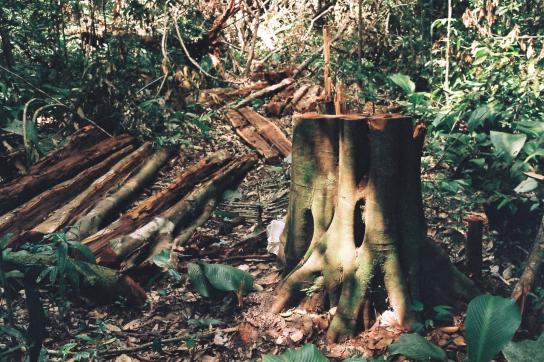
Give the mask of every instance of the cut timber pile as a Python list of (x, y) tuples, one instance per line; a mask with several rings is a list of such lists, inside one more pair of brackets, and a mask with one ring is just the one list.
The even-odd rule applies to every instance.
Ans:
[(287, 157), (291, 152), (291, 142), (285, 135), (278, 126), (268, 119), (259, 114), (248, 107), (244, 107), (239, 109), (230, 109), (227, 113), (227, 118), (237, 133), (243, 140), (256, 149), (259, 154), (265, 158), (266, 162), (275, 163), (280, 160), (280, 156)]
[(265, 111), (268, 116), (275, 117), (280, 117), (293, 114), (293, 112), (303, 113), (316, 111), (318, 102), (323, 99), (324, 94), (321, 86), (314, 84), (304, 84), (297, 88), (291, 86), (274, 96), (265, 106)]
[[(83, 291), (92, 299), (104, 302), (123, 296), (134, 304), (142, 304), (146, 293), (124, 272), (152, 263), (152, 257), (164, 249), (170, 249), (190, 236), (196, 227), (206, 221), (223, 192), (241, 181), (257, 160), (251, 155), (235, 158), (225, 151), (216, 152), (179, 172), (172, 183), (130, 207), (146, 187), (153, 183), (163, 166), (178, 155), (174, 149), (153, 149), (149, 142), (136, 147), (134, 138), (126, 134), (107, 138), (93, 127), (87, 127), (76, 132), (62, 149), (56, 151), (31, 167), (28, 174), (3, 186), (0, 190), (0, 235), (12, 234), (7, 244), (15, 250), (24, 243), (38, 243), (47, 234), (60, 233), (68, 243), (76, 243), (80, 240), (87, 245), (96, 258), (98, 265), (78, 259), (78, 255), (70, 255), (70, 265), (75, 265)], [(55, 253), (32, 253), (22, 250), (10, 252), (5, 260), (8, 268), (37, 272), (57, 263)]]

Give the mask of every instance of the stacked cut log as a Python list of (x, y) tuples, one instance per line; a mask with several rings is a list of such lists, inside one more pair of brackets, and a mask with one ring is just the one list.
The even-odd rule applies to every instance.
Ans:
[[(126, 134), (107, 138), (90, 126), (75, 133), (63, 148), (46, 157), (30, 168), (29, 174), (0, 187), (0, 204), (3, 212), (0, 216), (0, 235), (12, 233), (7, 245), (16, 250), (22, 243), (39, 242), (46, 234), (61, 233), (70, 244), (82, 240), (94, 254), (98, 265), (77, 259), (79, 255), (72, 255), (72, 262), (81, 275), (83, 288), (90, 292), (89, 297), (102, 301), (109, 301), (117, 295), (127, 297), (131, 303), (142, 304), (146, 295), (139, 285), (118, 268), (133, 269), (149, 263), (154, 255), (165, 249), (171, 249), (180, 240), (184, 240), (189, 232), (205, 222), (224, 191), (238, 183), (257, 161), (251, 154), (234, 159), (227, 151), (219, 151), (186, 168), (176, 176), (173, 182), (130, 208), (146, 186), (150, 185), (167, 162), (176, 156), (174, 150), (165, 149), (153, 150), (149, 142), (136, 147), (134, 138)], [(10, 252), (8, 267), (31, 272), (57, 263), (54, 254), (35, 254), (24, 251)]]
[(317, 103), (323, 99), (323, 89), (320, 85), (306, 83), (297, 88), (292, 86), (277, 94), (265, 105), (265, 112), (268, 116), (275, 117), (281, 117), (295, 113), (293, 112), (303, 113), (312, 112), (317, 110)]
[(261, 90), (265, 88), (270, 84), (264, 81), (259, 81), (252, 84), (244, 87), (238, 88), (231, 87), (223, 88), (216, 88), (208, 89), (201, 91), (198, 98), (198, 102), (202, 104), (212, 105), (210, 106), (221, 104), (226, 102), (231, 101), (239, 97), (246, 96), (252, 92)]
[(279, 162), (282, 156), (287, 157), (291, 152), (291, 141), (287, 138), (283, 132), (275, 123), (248, 107), (244, 107), (239, 109), (230, 109), (227, 113), (227, 118), (239, 136), (247, 143), (256, 149), (257, 153), (263, 157), (267, 163), (275, 163)]

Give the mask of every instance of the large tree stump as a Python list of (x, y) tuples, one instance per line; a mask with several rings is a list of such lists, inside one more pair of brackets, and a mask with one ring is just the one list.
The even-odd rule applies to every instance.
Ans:
[(414, 126), (411, 118), (395, 114), (371, 116), (358, 114), (342, 115), (326, 115), (311, 113), (298, 116), (294, 122), (291, 191), (286, 226), (281, 238), (284, 248), (286, 269), (289, 273), (279, 289), (273, 310), (279, 312), (319, 278), (329, 297), (329, 303), (338, 307), (328, 332), (328, 339), (332, 341), (359, 330), (361, 306), (370, 298), (368, 291), (374, 278), (381, 277), (387, 293), (387, 300), (395, 312), (399, 326), (408, 330), (417, 317), (410, 308), (414, 300), (436, 304), (435, 291), (443, 288), (444, 282), (448, 283), (449, 291), (440, 295), (444, 299), (467, 299), (479, 293), (470, 281), (450, 264), (447, 256), (427, 240), (421, 192), (420, 171), (420, 157), (425, 132), (422, 126)]

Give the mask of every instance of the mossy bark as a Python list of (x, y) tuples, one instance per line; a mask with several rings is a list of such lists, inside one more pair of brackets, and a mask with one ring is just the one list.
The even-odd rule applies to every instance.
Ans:
[(338, 152), (338, 121), (334, 119), (318, 122), (302, 118), (294, 119), (293, 133), (292, 164), (297, 166), (291, 168), (291, 184), (286, 227), (280, 238), (282, 246), (280, 250), (280, 260), (285, 263), (286, 270), (290, 270), (299, 262), (306, 252), (310, 244), (320, 239), (328, 228), (332, 220), (336, 199)]
[[(281, 310), (306, 288), (312, 285), (316, 277), (322, 275), (330, 304), (338, 306), (327, 335), (329, 341), (335, 341), (340, 337), (353, 334), (360, 328), (361, 309), (369, 300), (370, 283), (376, 276), (382, 276), (389, 304), (395, 312), (399, 327), (409, 330), (416, 317), (410, 307), (414, 300), (432, 296), (446, 279), (452, 287), (450, 292), (441, 295), (453, 298), (467, 299), (479, 293), (473, 284), (453, 267), (445, 255), (427, 240), (421, 193), (420, 160), (424, 131), (420, 125), (414, 128), (410, 118), (395, 115), (370, 117), (362, 115), (339, 116), (307, 114), (298, 119), (294, 129), (291, 196), (286, 225), (284, 232), (286, 268), (289, 273), (280, 288), (272, 309), (277, 312)], [(314, 166), (323, 163), (316, 161), (324, 156), (321, 151), (322, 141), (314, 130), (334, 124), (326, 133), (331, 148), (326, 158), (331, 161), (327, 168)], [(325, 201), (315, 209), (311, 208), (315, 199)], [(440, 261), (440, 265), (424, 262), (423, 258)], [(423, 284), (434, 293), (421, 293)], [(315, 186), (325, 179), (327, 187)], [(305, 180), (304, 188), (300, 188), (300, 179)], [(314, 217), (308, 220), (308, 209)], [(435, 303), (428, 297), (424, 302)], [(435, 280), (438, 284), (431, 286)]]

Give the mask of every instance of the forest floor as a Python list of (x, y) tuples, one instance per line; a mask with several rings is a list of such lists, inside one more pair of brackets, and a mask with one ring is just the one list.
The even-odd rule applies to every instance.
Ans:
[[(281, 280), (281, 272), (273, 254), (268, 253), (266, 228), (272, 221), (284, 219), (288, 200), (289, 180), (289, 159), (272, 166), (261, 161), (245, 178), (237, 189), (226, 193), (209, 220), (196, 231), (181, 252), (180, 274), (185, 274), (187, 261), (198, 261), (228, 264), (249, 272), (262, 290), (251, 293), (240, 303), (234, 294), (218, 300), (204, 298), (192, 291), (185, 279), (154, 275), (148, 276), (147, 303), (141, 308), (128, 307), (121, 302), (110, 305), (91, 307), (78, 301), (62, 309), (52, 295), (41, 292), (48, 318), (47, 335), (44, 344), (54, 360), (85, 360), (99, 354), (98, 360), (132, 361), (181, 360), (210, 361), (235, 361), (258, 360), (265, 354), (310, 342), (316, 344), (329, 358), (338, 359), (354, 356), (370, 357), (380, 355), (401, 333), (388, 325), (386, 319), (350, 341), (332, 345), (323, 342), (332, 311), (317, 313), (300, 309), (291, 309), (277, 316), (269, 312), (275, 289)], [(457, 200), (441, 198), (437, 193), (427, 192), (424, 200), (429, 236), (448, 250), (454, 263), (462, 267), (464, 259), (465, 211)], [(157, 181), (142, 194), (147, 195), (165, 186), (179, 170), (213, 151), (226, 149), (237, 155), (253, 151), (234, 133), (226, 117), (216, 117), (211, 120), (209, 137), (195, 137), (192, 144), (182, 147), (183, 159), (177, 157), (162, 171)], [(484, 233), (484, 272), (481, 284), (486, 291), (507, 296), (516, 281), (517, 267), (527, 255), (530, 242), (505, 251), (498, 235), (486, 229)], [(462, 328), (463, 315), (453, 312), (445, 321), (430, 317), (427, 322), (427, 334), (434, 343), (455, 353), (460, 361), (466, 352)], [(29, 324), (23, 295), (14, 301), (16, 324), (22, 326)], [(274, 120), (289, 137), (291, 116)], [(423, 181), (432, 183), (437, 174), (424, 174)], [(239, 224), (231, 223), (235, 215), (241, 217)], [(433, 163), (433, 156), (428, 156), (427, 162)]]

